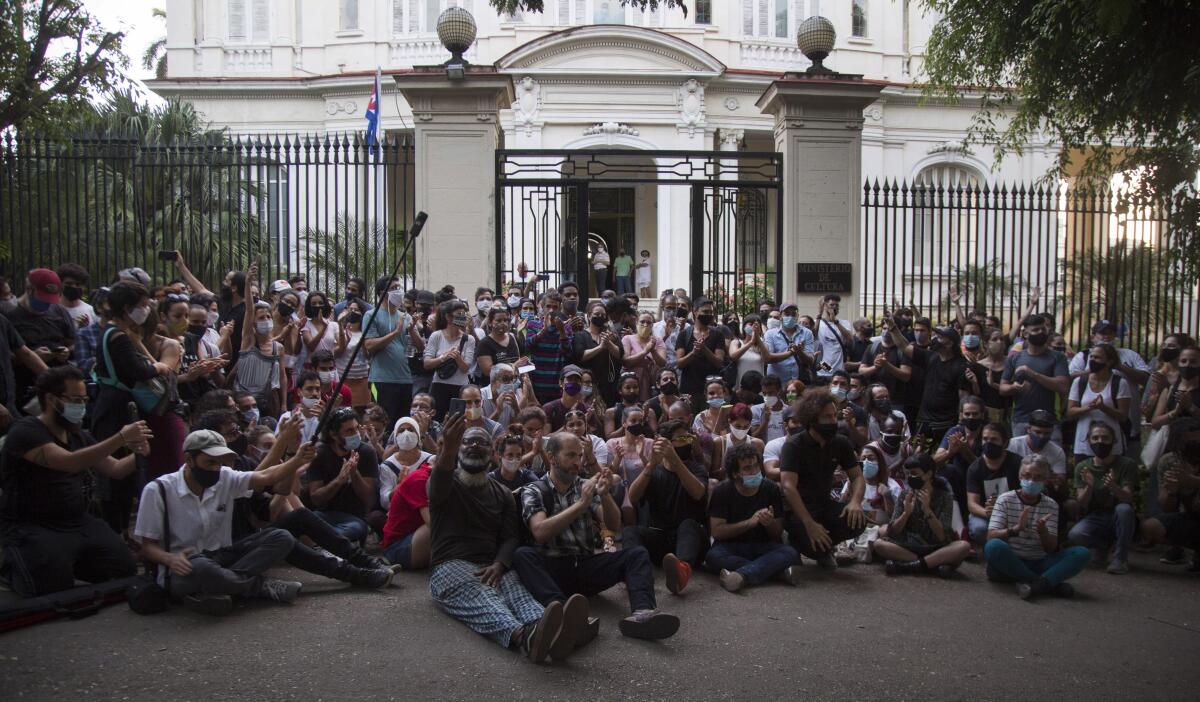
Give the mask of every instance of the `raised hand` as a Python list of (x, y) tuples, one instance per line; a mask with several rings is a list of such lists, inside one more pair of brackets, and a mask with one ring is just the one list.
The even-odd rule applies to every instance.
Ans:
[(1032, 507), (1026, 506), (1022, 511), (1019, 518), (1017, 526), (1018, 531), (1025, 531), (1028, 529), (1030, 520), (1032, 515)]
[(153, 434), (146, 422), (142, 421), (138, 421), (122, 427), (120, 431), (122, 439), (127, 446), (133, 446), (148, 442), (153, 438)]

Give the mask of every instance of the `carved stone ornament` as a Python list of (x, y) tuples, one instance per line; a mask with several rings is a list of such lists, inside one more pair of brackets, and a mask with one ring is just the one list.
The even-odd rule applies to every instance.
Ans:
[(731, 96), (724, 99), (724, 104), (725, 108), (729, 111), (737, 111), (740, 106), (740, 101), (735, 97)]
[(694, 79), (688, 79), (676, 92), (677, 104), (680, 114), (680, 120), (679, 127), (688, 131), (689, 135), (694, 135), (698, 128), (702, 128), (706, 120), (705, 93), (704, 86)]
[(525, 130), (527, 136), (532, 135), (540, 114), (541, 102), (540, 86), (533, 78), (526, 76), (516, 83), (515, 90), (515, 98), (512, 105), (514, 125)]
[(611, 122), (598, 123), (585, 129), (583, 133), (585, 136), (600, 135), (616, 135), (639, 136), (639, 130), (628, 125), (609, 121)]

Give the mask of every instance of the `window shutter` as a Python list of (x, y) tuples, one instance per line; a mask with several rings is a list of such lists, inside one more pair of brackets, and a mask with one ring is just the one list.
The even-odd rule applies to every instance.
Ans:
[(743, 33), (747, 36), (753, 36), (754, 32), (753, 4), (755, 0), (743, 0)]
[(570, 0), (558, 0), (558, 24), (566, 26), (570, 23)]
[(404, 0), (393, 0), (392, 11), (392, 30), (393, 36), (398, 36), (404, 34), (404, 19), (403, 14), (404, 6), (403, 4)]
[(253, 0), (251, 22), (252, 39), (256, 42), (264, 41), (269, 41), (269, 9), (268, 0)]
[(228, 35), (230, 40), (244, 41), (246, 38), (246, 0), (229, 0), (228, 5)]

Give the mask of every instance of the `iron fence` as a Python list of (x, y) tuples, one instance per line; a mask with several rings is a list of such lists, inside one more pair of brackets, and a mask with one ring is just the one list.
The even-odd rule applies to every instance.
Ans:
[(873, 181), (864, 184), (860, 267), (863, 272), (860, 300), (865, 316), (873, 317), (903, 301), (935, 320), (948, 320), (955, 312), (955, 297), (965, 311), (979, 310), (999, 317), (1006, 328), (1013, 328), (1027, 309), (1054, 314), (1057, 327), (1075, 347), (1086, 344), (1091, 325), (1102, 318), (1117, 325), (1122, 344), (1146, 355), (1154, 353), (1164, 336), (1177, 330), (1195, 334), (1200, 323), (1195, 275), (1187, 276), (1179, 261), (1180, 243), (1169, 227), (1166, 206), (1139, 208), (1130, 206), (1123, 190), (1107, 187), (967, 184), (951, 185)]
[[(263, 281), (305, 274), (310, 288), (338, 295), (348, 276), (359, 275), (371, 282), (392, 268), (414, 211), (414, 148), (409, 135), (389, 135), (378, 149), (368, 148), (359, 133), (319, 135), (209, 136), (180, 142), (156, 143), (143, 140), (92, 137), (67, 140), (6, 136), (0, 155), (0, 226), (6, 233), (0, 244), (0, 263), (4, 274), (17, 279), (31, 268), (75, 262), (90, 270), (95, 285), (112, 280), (120, 269), (140, 265), (160, 284), (177, 277), (172, 264), (159, 256), (162, 251), (179, 250), (195, 275), (214, 291), (228, 270), (245, 268), (252, 259), (260, 259)], [(400, 273), (411, 281), (416, 259), (410, 253)]]

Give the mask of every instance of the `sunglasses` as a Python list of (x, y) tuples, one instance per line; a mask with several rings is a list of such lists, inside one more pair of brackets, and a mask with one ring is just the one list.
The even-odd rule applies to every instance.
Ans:
[(475, 438), (464, 439), (462, 443), (464, 447), (465, 446), (470, 447), (487, 446), (489, 442), (485, 439), (474, 437)]

